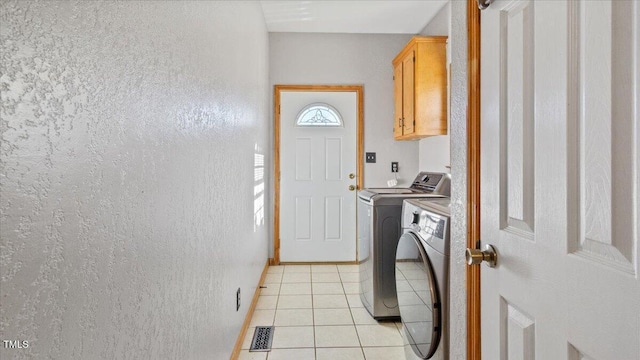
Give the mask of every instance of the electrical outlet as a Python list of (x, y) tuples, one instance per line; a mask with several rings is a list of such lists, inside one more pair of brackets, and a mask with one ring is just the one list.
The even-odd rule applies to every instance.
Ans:
[(398, 162), (392, 162), (391, 165), (391, 172), (393, 173), (397, 173), (398, 171)]
[(238, 288), (236, 294), (236, 311), (240, 311), (239, 310), (241, 303), (241, 290), (242, 289)]
[(367, 152), (366, 155), (366, 163), (376, 163), (376, 153), (374, 152)]

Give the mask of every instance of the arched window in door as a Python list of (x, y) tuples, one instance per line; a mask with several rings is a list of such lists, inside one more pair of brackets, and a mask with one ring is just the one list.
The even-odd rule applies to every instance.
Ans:
[(296, 118), (296, 126), (303, 127), (339, 127), (343, 126), (342, 118), (339, 112), (335, 108), (328, 104), (324, 103), (313, 103), (304, 107), (298, 114)]

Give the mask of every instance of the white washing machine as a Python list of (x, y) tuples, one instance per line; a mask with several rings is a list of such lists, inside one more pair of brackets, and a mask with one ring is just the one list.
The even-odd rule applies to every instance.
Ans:
[(395, 273), (398, 306), (403, 327), (403, 337), (405, 344), (405, 354), (408, 359), (448, 359), (448, 325), (449, 263), (450, 199), (413, 199), (404, 201), (402, 217), (403, 234), (400, 238), (396, 252)]

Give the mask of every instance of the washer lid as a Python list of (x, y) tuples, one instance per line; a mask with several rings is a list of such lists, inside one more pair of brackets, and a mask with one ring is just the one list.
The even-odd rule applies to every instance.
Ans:
[(397, 248), (395, 273), (398, 304), (406, 338), (415, 354), (422, 359), (428, 359), (433, 356), (440, 342), (442, 328), (441, 319), (441, 303), (436, 280), (432, 265), (419, 239), (409, 231), (401, 237)]
[(369, 201), (376, 195), (385, 196), (404, 196), (408, 195), (417, 196), (421, 194), (441, 197), (450, 197), (450, 175), (445, 173), (440, 173), (420, 172), (409, 187), (399, 188), (367, 188), (363, 189), (358, 192), (359, 197), (364, 200)]
[(421, 192), (423, 191), (421, 191), (408, 188), (366, 188), (371, 192), (377, 194), (409, 194)]
[(371, 201), (373, 197), (380, 196), (395, 196), (402, 197), (411, 196), (419, 194), (424, 194), (424, 192), (418, 190), (407, 188), (366, 188), (359, 191), (358, 194), (359, 198), (367, 201)]

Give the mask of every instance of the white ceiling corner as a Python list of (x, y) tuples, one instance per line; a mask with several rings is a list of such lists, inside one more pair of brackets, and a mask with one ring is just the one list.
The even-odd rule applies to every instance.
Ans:
[(338, 0), (329, 1), (263, 0), (261, 4), (267, 26), (268, 32), (310, 32), (333, 33), (364, 33), (387, 34), (418, 34), (449, 0), (394, 1)]

